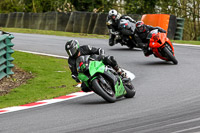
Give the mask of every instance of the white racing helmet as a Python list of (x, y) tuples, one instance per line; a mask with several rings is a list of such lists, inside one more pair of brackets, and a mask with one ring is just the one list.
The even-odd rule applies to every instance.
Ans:
[(113, 9), (109, 11), (108, 16), (114, 20), (117, 18), (118, 12), (115, 10)]

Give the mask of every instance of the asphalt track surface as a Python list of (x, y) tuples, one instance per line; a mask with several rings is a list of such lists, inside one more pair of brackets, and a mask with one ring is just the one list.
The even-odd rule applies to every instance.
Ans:
[[(102, 39), (97, 39), (75, 38), (83, 45), (87, 44), (105, 49), (107, 55), (114, 55), (121, 67), (134, 73), (136, 77), (133, 82), (137, 92), (135, 98), (129, 99), (121, 99), (112, 104), (107, 103), (100, 97), (94, 94), (62, 102), (25, 110), (8, 113), (0, 115), (0, 133), (66, 133), (70, 132), (85, 133), (110, 133), (112, 132), (119, 133), (192, 133), (200, 131), (200, 58), (200, 47), (180, 46), (175, 45), (175, 54), (179, 64), (174, 66), (172, 63), (163, 61), (152, 56), (148, 57), (144, 57), (143, 53), (139, 50), (129, 50), (125, 47), (118, 45), (111, 47), (108, 46), (108, 40)], [(15, 50), (22, 50), (45, 53), (66, 56), (64, 48), (65, 42), (73, 38), (67, 37), (63, 37), (43, 35), (25, 34), (14, 33), (15, 38), (13, 41)]]

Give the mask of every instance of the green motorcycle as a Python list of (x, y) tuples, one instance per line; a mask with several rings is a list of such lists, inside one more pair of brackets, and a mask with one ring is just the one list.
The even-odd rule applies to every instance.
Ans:
[(124, 96), (126, 98), (130, 98), (134, 97), (136, 92), (134, 87), (132, 83), (131, 82), (130, 78), (123, 78), (117, 74), (117, 73), (113, 68), (109, 66), (104, 64), (102, 60), (98, 60), (97, 57), (97, 55), (86, 55), (84, 56), (80, 56), (76, 61), (77, 67), (76, 65), (79, 74), (78, 75), (78, 79), (85, 83), (88, 88), (89, 88), (108, 102), (113, 103), (117, 100), (116, 99), (120, 98)]

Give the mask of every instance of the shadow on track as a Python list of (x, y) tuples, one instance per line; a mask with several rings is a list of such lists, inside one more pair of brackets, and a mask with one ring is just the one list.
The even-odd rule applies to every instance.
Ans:
[(125, 97), (117, 99), (115, 103), (111, 103), (107, 102), (103, 99), (99, 98), (101, 99), (89, 100), (88, 99), (77, 103), (75, 104), (88, 105), (110, 105), (115, 104), (119, 102), (126, 101), (126, 100), (135, 99), (133, 98), (123, 98)]
[(170, 61), (166, 62), (168, 61), (152, 61), (150, 62), (141, 62), (138, 64), (143, 65), (155, 66), (159, 66), (170, 65), (177, 66), (175, 65)]
[(97, 104), (101, 105), (106, 104), (111, 104), (103, 100), (92, 100), (94, 101), (89, 101), (79, 102), (79, 104), (86, 105), (99, 105)]

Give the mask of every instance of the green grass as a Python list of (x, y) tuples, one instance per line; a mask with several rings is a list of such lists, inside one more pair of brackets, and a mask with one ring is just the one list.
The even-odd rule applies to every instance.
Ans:
[(61, 31), (57, 31), (43, 30), (32, 29), (16, 28), (2, 28), (1, 26), (0, 30), (2, 30), (8, 32), (24, 33), (39, 34), (52, 35), (63, 36), (74, 37), (89, 38), (96, 38), (103, 39), (107, 39), (110, 37), (107, 35), (101, 35), (93, 34), (79, 33), (65, 32)]
[[(37, 101), (39, 100), (48, 99), (68, 94), (73, 92), (80, 91), (80, 89), (72, 86), (76, 84), (76, 83), (71, 77), (71, 72), (68, 67), (68, 64), (66, 59), (60, 59), (52, 57), (42, 56), (26, 53), (15, 51), (16, 52), (12, 55), (15, 59), (13, 63), (18, 67), (28, 72), (31, 72), (34, 76), (35, 77), (31, 79), (25, 84), (24, 84), (17, 88), (13, 89), (12, 90), (9, 94), (2, 96), (0, 96), (0, 108), (4, 108), (5, 107), (21, 105)], [(62, 86), (66, 86), (67, 87), (62, 87)]]
[(172, 42), (182, 44), (187, 44), (200, 45), (200, 41), (192, 41), (178, 40), (172, 40)]

